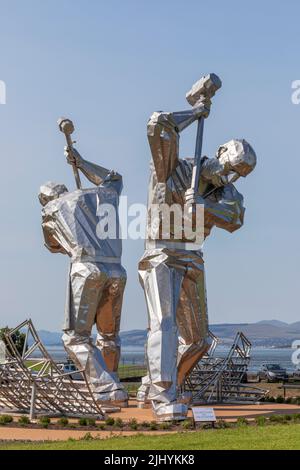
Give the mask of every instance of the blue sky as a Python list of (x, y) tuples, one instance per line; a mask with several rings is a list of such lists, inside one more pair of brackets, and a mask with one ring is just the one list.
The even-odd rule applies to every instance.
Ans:
[[(75, 121), (78, 148), (84, 157), (108, 167), (114, 167), (124, 175), (124, 193), (131, 202), (146, 202), (150, 153), (146, 137), (146, 121), (154, 110), (178, 110), (186, 108), (185, 93), (200, 76), (208, 72), (215, 72), (222, 78), (223, 88), (214, 99), (212, 110), (205, 129), (204, 152), (212, 157), (219, 145), (233, 138), (246, 138), (257, 151), (258, 164), (254, 174), (238, 183), (238, 189), (244, 194), (246, 209), (245, 227), (233, 234), (215, 229), (205, 246), (209, 314), (211, 322), (249, 322), (275, 318), (290, 322), (299, 321), (299, 181), (300, 177), (299, 146), (300, 107), (291, 103), (291, 82), (300, 78), (299, 59), (300, 30), (299, 26), (300, 4), (297, 0), (243, 2), (232, 0), (199, 1), (89, 0), (0, 0), (0, 78), (7, 84), (7, 105), (0, 105), (1, 211), (1, 324), (15, 325), (30, 316), (39, 328), (59, 330), (62, 325), (68, 258), (49, 254), (43, 246), (40, 225), (40, 207), (36, 197), (40, 184), (51, 179), (74, 187), (72, 172), (64, 160), (62, 135), (57, 131), (56, 120), (61, 115), (68, 115)], [(122, 329), (142, 328), (146, 326), (146, 310), (142, 291), (138, 283), (136, 265), (143, 252), (143, 241), (125, 241), (123, 262), (129, 273), (123, 313)], [(192, 156), (196, 132), (194, 127), (182, 135), (181, 156)]]

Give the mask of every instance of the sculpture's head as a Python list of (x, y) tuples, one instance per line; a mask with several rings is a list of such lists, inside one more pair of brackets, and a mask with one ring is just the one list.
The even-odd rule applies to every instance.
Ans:
[(247, 141), (243, 139), (235, 139), (237, 140), (232, 140), (225, 144), (219, 147), (218, 151), (216, 156), (221, 164), (224, 165), (224, 168), (227, 175), (228, 182), (233, 182), (237, 180), (240, 176), (245, 177), (252, 172), (256, 165), (257, 158), (255, 153), (253, 149)]
[(69, 191), (68, 190), (64, 184), (60, 184), (52, 182), (48, 182), (46, 183), (40, 187), (39, 198), (40, 203), (44, 206), (49, 202), (60, 197), (60, 196), (65, 193)]

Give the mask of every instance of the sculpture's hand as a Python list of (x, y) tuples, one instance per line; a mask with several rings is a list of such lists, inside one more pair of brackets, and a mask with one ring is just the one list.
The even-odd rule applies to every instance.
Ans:
[(185, 204), (192, 206), (196, 203), (194, 191), (189, 188), (185, 193)]
[(66, 157), (67, 161), (70, 165), (74, 165), (78, 168), (82, 167), (81, 166), (82, 160), (83, 160), (81, 156), (77, 150), (73, 148), (71, 150), (69, 146), (65, 146), (64, 149), (64, 154)]
[(200, 100), (196, 103), (193, 109), (196, 117), (198, 119), (202, 117), (208, 118), (206, 117), (208, 117), (210, 113), (211, 103), (211, 99), (208, 97), (202, 96)]

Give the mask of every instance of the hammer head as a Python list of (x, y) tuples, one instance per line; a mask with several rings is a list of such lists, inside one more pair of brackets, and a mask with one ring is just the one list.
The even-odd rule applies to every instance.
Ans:
[(198, 102), (202, 95), (203, 96), (210, 98), (214, 96), (216, 91), (223, 85), (219, 77), (216, 74), (212, 73), (203, 77), (193, 85), (190, 91), (186, 94), (186, 98), (189, 104), (193, 106)]
[(59, 129), (66, 135), (71, 135), (74, 131), (74, 126), (73, 122), (69, 119), (61, 117), (57, 122), (59, 126)]

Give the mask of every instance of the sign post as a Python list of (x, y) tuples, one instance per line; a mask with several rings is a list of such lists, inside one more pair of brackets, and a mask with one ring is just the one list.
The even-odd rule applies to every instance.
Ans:
[(212, 423), (213, 428), (216, 421), (216, 418), (215, 413), (213, 408), (196, 407), (192, 407), (193, 418), (195, 427), (197, 423), (205, 422), (209, 422)]

